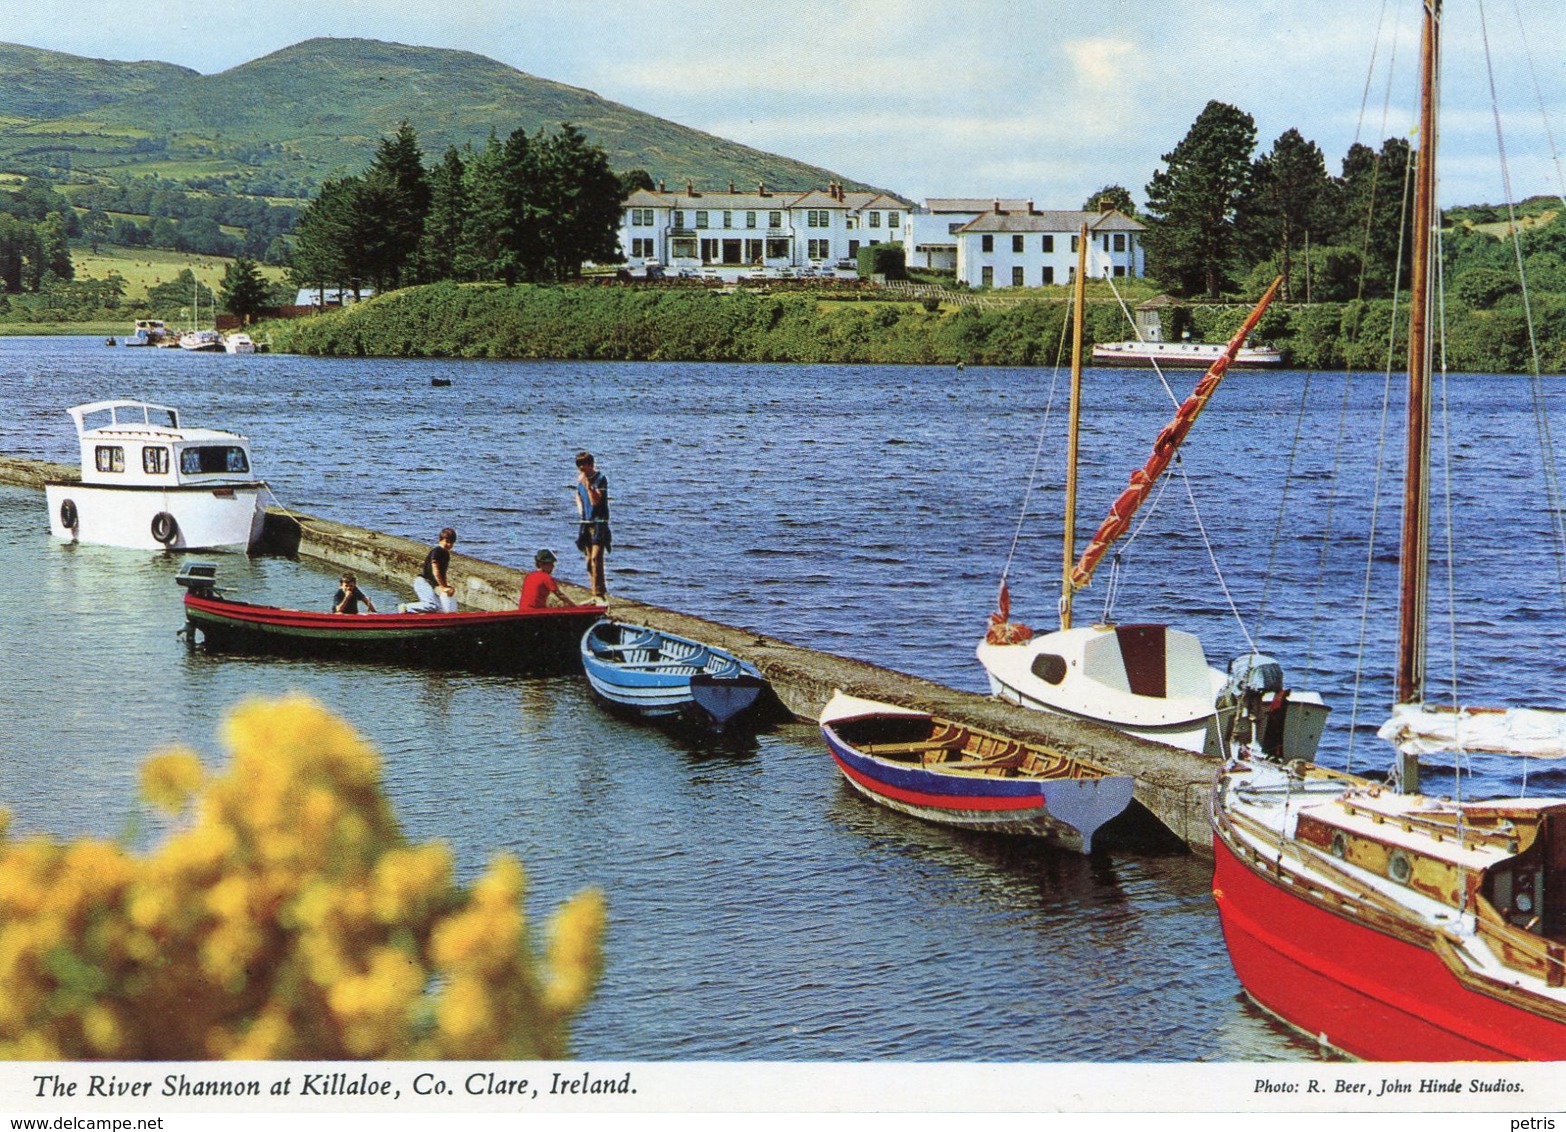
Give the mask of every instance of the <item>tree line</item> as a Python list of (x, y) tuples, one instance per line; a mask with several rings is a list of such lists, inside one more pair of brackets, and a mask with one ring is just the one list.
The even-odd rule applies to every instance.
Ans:
[(1415, 157), (1407, 140), (1390, 137), (1377, 149), (1355, 142), (1342, 160), (1339, 175), (1330, 174), (1322, 150), (1293, 127), (1279, 136), (1268, 151), (1258, 154), (1254, 118), (1238, 108), (1215, 100), (1209, 102), (1145, 187), (1147, 272), (1164, 286), (1183, 295), (1216, 299), (1226, 293), (1257, 290), (1257, 279), (1283, 274), (1285, 300), (1343, 301), (1388, 296), (1408, 279), (1410, 249), (1405, 188)]
[(503, 140), (492, 133), (483, 147), (449, 147), (439, 161), (426, 168), (414, 129), (405, 121), (393, 137), (383, 138), (372, 163), (362, 175), (328, 181), (298, 217), (290, 273), (300, 287), (361, 292), (367, 286), (379, 293), (404, 285), (442, 281), (562, 281), (578, 277), (584, 262), (617, 262), (623, 186), (601, 149), (568, 123), (553, 132), (516, 130)]

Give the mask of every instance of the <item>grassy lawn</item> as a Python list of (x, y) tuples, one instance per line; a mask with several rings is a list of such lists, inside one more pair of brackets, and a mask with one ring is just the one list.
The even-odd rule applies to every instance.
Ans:
[[(199, 281), (217, 293), (230, 259), (146, 248), (129, 248), (105, 244), (95, 253), (86, 245), (72, 248), (72, 258), (77, 277), (105, 278), (114, 271), (126, 280), (126, 299), (132, 303), (145, 299), (149, 287), (174, 280), (183, 269), (189, 268)], [(260, 273), (270, 281), (281, 280), (285, 274), (284, 268), (259, 264)]]

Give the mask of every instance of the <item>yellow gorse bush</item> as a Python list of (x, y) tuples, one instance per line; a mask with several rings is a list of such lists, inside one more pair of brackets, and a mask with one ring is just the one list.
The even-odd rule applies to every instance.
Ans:
[(225, 722), (224, 739), (233, 756), (226, 772), (210, 777), (194, 753), (177, 750), (153, 756), (142, 768), (142, 793), (149, 802), (182, 819), (179, 829), (147, 856), (134, 856), (112, 842), (86, 839), (65, 845), (42, 837), (10, 838), (9, 815), (0, 810), (0, 1056), (13, 1059), (550, 1059), (568, 1056), (568, 1024), (589, 998), (599, 977), (605, 914), (601, 894), (587, 889), (558, 910), (548, 927), (545, 957), (535, 957), (523, 904), (525, 881), (520, 863), (504, 853), (467, 889), (454, 883), (452, 857), (444, 844), (407, 844), (381, 787), (379, 756), (351, 727), (305, 696), (241, 705)]

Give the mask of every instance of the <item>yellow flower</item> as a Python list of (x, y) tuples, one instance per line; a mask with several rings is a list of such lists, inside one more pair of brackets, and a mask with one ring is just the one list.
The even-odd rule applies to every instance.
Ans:
[(171, 814), (179, 814), (202, 784), (205, 772), (198, 757), (188, 750), (176, 749), (151, 758), (143, 765), (141, 784), (142, 795), (150, 804)]

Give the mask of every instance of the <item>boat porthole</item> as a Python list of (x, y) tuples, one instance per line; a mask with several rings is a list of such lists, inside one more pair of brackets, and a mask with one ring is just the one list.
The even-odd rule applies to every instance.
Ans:
[(73, 500), (65, 498), (60, 505), (59, 516), (62, 527), (73, 531), (77, 528), (79, 519), (78, 512)]
[(1407, 884), (1411, 875), (1411, 863), (1407, 853), (1401, 850), (1394, 850), (1389, 857), (1388, 866), (1388, 875), (1398, 883)]
[(158, 512), (151, 521), (151, 534), (155, 540), (166, 545), (174, 541), (178, 533), (178, 525), (173, 516), (167, 512)]
[(1056, 654), (1041, 654), (1035, 658), (1030, 667), (1032, 674), (1049, 684), (1058, 685), (1064, 680), (1067, 670), (1067, 666), (1064, 658)]
[(1333, 856), (1340, 859), (1346, 858), (1346, 840), (1342, 832), (1334, 832), (1332, 836), (1330, 847), (1330, 851)]

